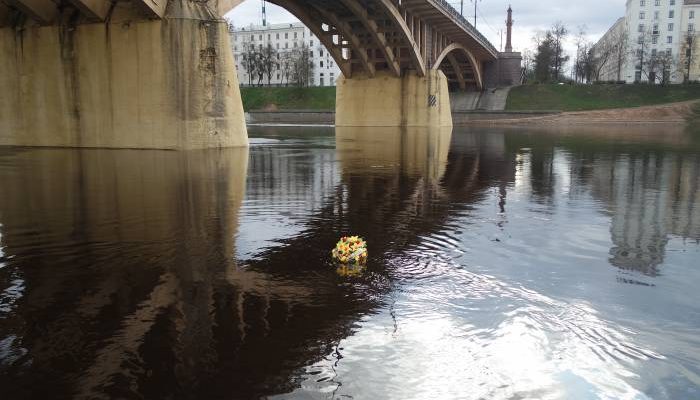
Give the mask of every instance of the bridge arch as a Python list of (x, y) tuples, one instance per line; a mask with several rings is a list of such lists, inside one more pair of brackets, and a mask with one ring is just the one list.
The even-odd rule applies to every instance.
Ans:
[[(458, 43), (452, 43), (445, 47), (439, 55), (432, 67), (433, 70), (443, 69), (446, 75), (453, 76), (453, 79), (456, 80), (461, 90), (466, 90), (469, 83), (473, 83), (478, 91), (483, 89), (482, 67), (470, 50)], [(449, 68), (442, 65), (446, 59), (449, 64)]]
[[(393, 76), (400, 77), (407, 71), (413, 71), (423, 78), (428, 73), (430, 61), (436, 57), (438, 49), (443, 45), (451, 42), (450, 38), (431, 25), (423, 8), (416, 10), (410, 9), (413, 5), (394, 0), (347, 0), (325, 1), (285, 0), (268, 0), (268, 2), (284, 8), (306, 25), (328, 50), (345, 76), (351, 78), (355, 72), (361, 72), (370, 77), (374, 77), (377, 71), (389, 71)], [(219, 9), (222, 14), (231, 10), (246, 0), (219, 0)], [(438, 18), (447, 18), (443, 14)]]

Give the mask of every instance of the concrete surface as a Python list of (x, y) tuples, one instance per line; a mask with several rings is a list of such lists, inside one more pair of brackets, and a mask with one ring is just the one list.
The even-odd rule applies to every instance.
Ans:
[(381, 72), (371, 79), (360, 74), (350, 79), (341, 76), (337, 81), (336, 104), (336, 126), (373, 126), (377, 127), (392, 126), (452, 126), (448, 85), (447, 79), (442, 71), (429, 70), (425, 77), (421, 77), (411, 71), (402, 77), (395, 77), (386, 72)]
[(0, 28), (0, 145), (80, 147), (179, 149), (246, 146), (248, 142), (242, 105), (226, 23), (207, 9), (206, 5), (182, 0), (170, 1), (165, 20), (146, 20), (128, 3), (117, 3), (108, 23), (42, 26), (30, 25), (21, 30)]

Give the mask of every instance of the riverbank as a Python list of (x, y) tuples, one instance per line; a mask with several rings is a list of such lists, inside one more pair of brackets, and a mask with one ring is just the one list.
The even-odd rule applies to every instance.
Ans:
[[(700, 126), (700, 100), (652, 106), (603, 110), (569, 112), (549, 111), (472, 111), (452, 112), (454, 126), (479, 125), (495, 126), (514, 125), (548, 125), (555, 126), (597, 124), (601, 125), (610, 124), (667, 124)], [(333, 125), (335, 121), (335, 112), (320, 110), (278, 110), (274, 111), (253, 111), (245, 113), (248, 124), (284, 124), (307, 125)]]
[(308, 87), (304, 88), (296, 87), (241, 87), (241, 93), (244, 109), (246, 112), (254, 110), (274, 111), (283, 110), (320, 110), (331, 111), (335, 110), (336, 87)]
[(472, 124), (501, 125), (554, 125), (558, 126), (567, 125), (608, 124), (674, 124), (678, 125), (691, 124), (695, 121), (700, 121), (700, 100), (689, 101), (660, 105), (600, 110), (565, 112), (554, 114), (533, 116), (529, 118), (505, 118), (490, 120), (472, 121)]
[(700, 85), (675, 85), (669, 86), (647, 85), (527, 85), (511, 88), (506, 104), (506, 111), (538, 110), (583, 111), (627, 108), (667, 104), (695, 100), (700, 100)]

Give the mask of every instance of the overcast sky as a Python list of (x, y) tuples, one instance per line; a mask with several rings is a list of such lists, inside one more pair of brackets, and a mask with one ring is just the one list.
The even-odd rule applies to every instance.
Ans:
[[(594, 42), (611, 27), (614, 22), (625, 13), (625, 0), (587, 0), (583, 1), (557, 0), (482, 0), (478, 2), (477, 21), (477, 28), (499, 49), (501, 42), (499, 30), (505, 30), (506, 11), (509, 4), (513, 6), (514, 20), (513, 46), (517, 52), (527, 48), (532, 48), (532, 37), (536, 31), (548, 29), (556, 21), (562, 21), (572, 33), (567, 48), (571, 52), (575, 49), (573, 38), (581, 25), (586, 27), (588, 40)], [(247, 0), (226, 15), (237, 26), (261, 23), (261, 0)], [(292, 15), (275, 5), (267, 4), (267, 14), (269, 23), (283, 23), (297, 21)], [(464, 14), (473, 22), (474, 8), (473, 0), (464, 0)], [(459, 1), (447, 0), (459, 10)]]

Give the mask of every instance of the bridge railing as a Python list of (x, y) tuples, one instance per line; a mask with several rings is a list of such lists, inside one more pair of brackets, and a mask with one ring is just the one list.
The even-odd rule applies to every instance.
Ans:
[(460, 23), (461, 27), (470, 33), (482, 42), (482, 44), (495, 54), (498, 53), (497, 49), (490, 43), (491, 42), (469, 22), (450, 4), (445, 0), (433, 0), (438, 5), (445, 11), (451, 15)]

